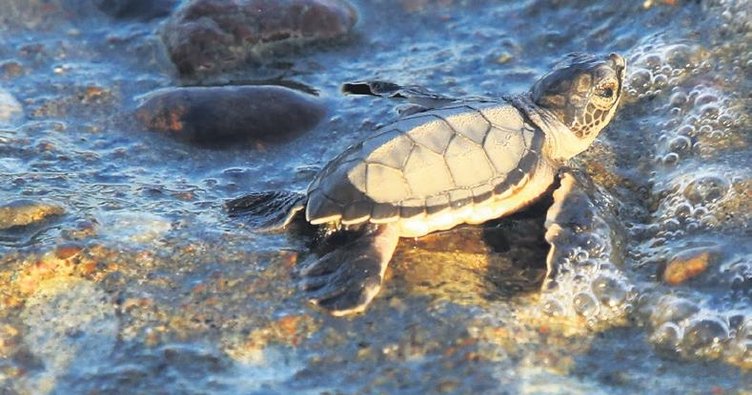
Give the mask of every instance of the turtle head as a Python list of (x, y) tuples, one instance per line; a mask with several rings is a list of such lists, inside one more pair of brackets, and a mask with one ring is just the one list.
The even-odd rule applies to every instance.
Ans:
[(597, 57), (586, 54), (577, 53), (569, 55), (555, 66), (553, 70), (541, 78), (533, 87), (531, 91), (532, 100), (539, 107), (546, 110), (561, 122), (568, 130), (560, 133), (568, 132), (573, 136), (555, 136), (561, 146), (554, 148), (560, 152), (560, 157), (570, 157), (587, 149), (601, 131), (613, 117), (623, 93), (623, 86), (626, 67), (626, 62), (620, 55), (613, 53), (605, 57)]

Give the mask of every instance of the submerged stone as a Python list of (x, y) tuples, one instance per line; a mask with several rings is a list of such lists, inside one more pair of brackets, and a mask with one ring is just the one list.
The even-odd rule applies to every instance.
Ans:
[(193, 87), (166, 89), (151, 93), (136, 111), (136, 118), (149, 130), (167, 133), (182, 140), (204, 145), (221, 145), (251, 141), (279, 141), (291, 138), (316, 126), (325, 114), (325, 109), (315, 97), (291, 89), (278, 86), (227, 86), (223, 87)]
[(219, 70), (235, 66), (254, 56), (262, 45), (286, 42), (308, 42), (340, 38), (349, 33), (357, 20), (355, 8), (345, 0), (244, 0), (231, 2), (216, 0), (192, 0), (183, 5), (169, 20), (162, 32), (162, 37), (171, 58), (181, 73), (188, 74), (204, 69)]
[(57, 215), (61, 215), (65, 212), (63, 208), (55, 204), (40, 202), (29, 200), (17, 200), (0, 206), (0, 230), (3, 230), (18, 226), (26, 226), (41, 222), (49, 217)]
[(101, 11), (115, 18), (136, 19), (141, 19), (145, 20), (152, 19), (169, 15), (177, 3), (177, 0), (95, 0), (95, 3)]

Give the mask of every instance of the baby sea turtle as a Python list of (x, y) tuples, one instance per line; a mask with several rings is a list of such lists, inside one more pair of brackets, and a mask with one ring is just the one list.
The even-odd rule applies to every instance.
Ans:
[[(363, 311), (378, 292), (386, 269), (400, 237), (417, 237), (463, 224), (477, 224), (510, 214), (531, 204), (553, 184), (558, 169), (569, 159), (587, 149), (614, 115), (623, 92), (625, 60), (617, 54), (600, 57), (573, 53), (558, 64), (525, 94), (493, 100), (485, 99), (450, 100), (438, 105), (444, 98), (408, 89), (392, 89), (392, 96), (406, 96), (432, 103), (433, 108), (412, 114), (381, 128), (372, 136), (348, 148), (324, 167), (315, 177), (305, 194), (276, 191), (251, 194), (226, 203), (230, 215), (247, 215), (254, 226), (269, 229), (283, 228), (303, 209), (308, 223), (337, 231), (358, 229), (359, 235), (347, 244), (300, 268), (303, 288), (310, 292), (312, 301), (337, 316)], [(385, 95), (384, 84), (357, 84), (349, 86), (355, 91), (365, 86), (371, 94)]]

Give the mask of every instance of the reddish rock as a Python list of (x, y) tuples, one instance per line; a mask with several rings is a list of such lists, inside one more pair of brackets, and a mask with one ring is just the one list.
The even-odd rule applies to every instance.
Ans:
[(136, 118), (149, 130), (167, 133), (182, 140), (205, 145), (223, 145), (241, 142), (258, 141), (270, 142), (287, 140), (315, 127), (325, 114), (325, 109), (316, 97), (280, 86), (225, 86), (221, 87), (191, 87), (167, 89), (152, 92), (136, 111)]
[(65, 260), (77, 255), (83, 250), (83, 246), (73, 243), (67, 243), (58, 246), (55, 251), (55, 256), (60, 259)]
[(188, 74), (201, 70), (221, 70), (235, 66), (253, 57), (261, 46), (285, 42), (306, 42), (336, 39), (349, 33), (357, 20), (357, 14), (353, 6), (345, 0), (191, 0), (177, 10), (169, 20), (161, 34), (171, 58), (181, 73)]
[(713, 261), (717, 259), (718, 254), (715, 250), (697, 249), (692, 249), (678, 254), (667, 263), (663, 272), (663, 280), (670, 285), (678, 285), (684, 283), (689, 280), (700, 275), (705, 272)]

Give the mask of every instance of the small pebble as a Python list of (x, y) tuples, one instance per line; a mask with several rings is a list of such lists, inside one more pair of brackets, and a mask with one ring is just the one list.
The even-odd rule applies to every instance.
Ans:
[(84, 249), (81, 245), (73, 243), (67, 243), (58, 246), (55, 251), (55, 256), (60, 259), (68, 259), (78, 254), (78, 253)]
[(714, 259), (716, 254), (713, 251), (693, 249), (678, 254), (667, 263), (662, 276), (664, 281), (670, 285), (679, 285), (703, 273), (708, 269), (710, 262)]

